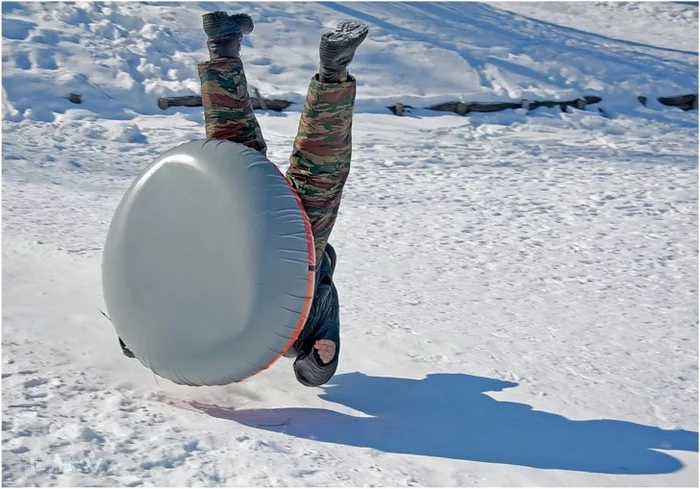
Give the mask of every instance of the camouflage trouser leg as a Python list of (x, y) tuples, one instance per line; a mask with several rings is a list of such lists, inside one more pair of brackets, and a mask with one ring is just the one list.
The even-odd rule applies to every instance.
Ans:
[(225, 58), (198, 64), (198, 71), (201, 83), (202, 100), (204, 111), (206, 137), (213, 139), (225, 139), (245, 145), (266, 155), (267, 147), (253, 109), (248, 92), (247, 82), (242, 62), (239, 58)]
[(290, 166), (286, 175), (292, 186), (298, 193), (307, 212), (314, 236), (317, 265), (321, 262), (327, 242), (335, 223), (341, 200), (342, 192), (350, 170), (351, 156), (351, 138), (352, 120), (356, 91), (356, 81), (351, 76), (348, 81), (339, 83), (321, 83), (314, 78), (311, 82), (308, 91), (292, 153), (290, 157)]

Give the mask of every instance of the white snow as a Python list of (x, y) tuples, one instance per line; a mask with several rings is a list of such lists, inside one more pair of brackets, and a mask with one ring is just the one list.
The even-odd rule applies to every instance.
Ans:
[[(698, 486), (698, 213), (698, 116), (653, 102), (644, 109), (635, 98), (698, 93), (698, 6), (684, 3), (346, 3), (221, 3), (2, 3), (3, 116), (3, 381), (3, 484), (39, 486), (371, 486)], [(157, 155), (181, 142), (204, 137), (201, 108), (158, 109), (157, 97), (200, 93), (195, 64), (206, 55), (200, 15), (207, 10), (239, 8), (243, 5), (257, 25), (242, 47), (248, 78), (264, 95), (302, 102), (307, 83), (317, 68), (318, 41), (323, 30), (342, 20), (368, 21), (371, 30), (351, 67), (359, 82), (352, 171), (332, 241), (340, 254), (336, 281), (341, 298), (343, 352), (338, 375), (326, 386), (313, 390), (296, 383), (288, 359), (237, 386), (191, 388), (175, 386), (121, 355), (113, 328), (102, 315), (101, 252), (109, 222), (127, 186)], [(433, 103), (457, 99), (484, 101), (580, 97), (602, 95), (608, 119), (591, 106), (585, 111), (521, 110), (461, 116), (418, 109)], [(300, 112), (297, 104), (285, 113), (257, 113), (273, 160), (285, 170)], [(399, 101), (418, 108), (405, 117), (394, 116), (385, 107)], [(66, 100), (70, 92), (83, 95), (81, 106)]]

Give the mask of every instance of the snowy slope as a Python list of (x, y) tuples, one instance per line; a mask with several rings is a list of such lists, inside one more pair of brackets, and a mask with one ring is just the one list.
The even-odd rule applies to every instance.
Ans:
[(496, 2), (489, 5), (543, 22), (547, 22), (561, 28), (568, 28), (572, 34), (585, 35), (594, 35), (598, 40), (611, 42), (623, 40), (630, 48), (635, 44), (639, 47), (658, 47), (662, 52), (697, 53), (698, 43), (698, 14), (696, 2), (579, 2), (561, 2), (554, 8), (544, 2)]
[[(529, 485), (689, 486), (698, 484), (697, 180), (698, 113), (637, 104), (635, 95), (673, 95), (697, 91), (697, 6), (674, 3), (616, 4), (314, 4), (310, 3), (208, 4), (81, 4), (3, 4), (3, 187), (3, 394), (3, 484), (8, 485), (208, 486)], [(265, 94), (301, 100), (316, 65), (317, 41), (323, 29), (344, 18), (359, 18), (371, 24), (370, 36), (352, 66), (360, 82), (354, 130), (354, 165), (333, 241), (339, 253), (337, 283), (341, 297), (343, 355), (338, 375), (325, 387), (311, 390), (296, 383), (287, 359), (242, 384), (216, 388), (186, 388), (172, 385), (122, 356), (112, 328), (97, 310), (104, 307), (100, 283), (101, 248), (112, 215), (127, 186), (153, 158), (173, 145), (203, 136), (201, 109), (157, 109), (157, 96), (199, 93), (195, 63), (205, 55), (200, 13), (219, 8), (247, 10), (257, 23), (243, 50), (249, 80)], [(518, 100), (523, 97), (562, 97), (603, 95), (613, 117), (604, 119), (594, 111), (516, 111), (463, 117), (420, 110), (400, 119), (384, 108), (395, 100), (421, 107), (440, 100)], [(298, 105), (287, 113), (258, 113), (272, 159), (284, 169), (298, 122)], [(54, 471), (57, 456), (72, 461), (75, 472)], [(75, 106), (63, 98), (72, 91), (83, 95), (84, 104)]]
[[(354, 69), (363, 74), (360, 110), (386, 111), (385, 106), (398, 101), (419, 107), (456, 97), (480, 101), (578, 97), (584, 95), (606, 95), (610, 100), (636, 104), (636, 95), (667, 96), (697, 91), (697, 8), (683, 5), (656, 7), (663, 22), (648, 14), (641, 23), (625, 13), (626, 22), (616, 22), (617, 30), (610, 34), (631, 33), (634, 43), (571, 28), (572, 5), (567, 4), (553, 14), (569, 20), (566, 27), (519, 15), (484, 4), (425, 3), (341, 4), (291, 4), (264, 3), (246, 6), (258, 25), (246, 42), (249, 49), (244, 52), (249, 78), (266, 95), (304, 95), (307, 81), (317, 67), (317, 49), (313, 48), (322, 29), (346, 17), (364, 20), (374, 25), (373, 34), (355, 60)], [(136, 114), (161, 113), (154, 102), (158, 96), (199, 93), (195, 64), (205, 53), (200, 26), (200, 13), (222, 7), (214, 3), (188, 4), (186, 8), (169, 8), (167, 15), (158, 4), (18, 4), (3, 2), (3, 59), (5, 99), (18, 114), (8, 109), (9, 118), (53, 121), (53, 111), (62, 112), (76, 107), (63, 97), (74, 91), (85, 96), (84, 108), (108, 118), (132, 118)], [(610, 21), (609, 6), (586, 8), (600, 14), (583, 17), (583, 26)], [(635, 41), (651, 18), (656, 26), (648, 43)], [(682, 49), (658, 41), (659, 35), (683, 38)], [(548, 7), (526, 3), (529, 16)], [(674, 10), (676, 22), (666, 21)], [(38, 90), (47, 96), (35, 97)]]

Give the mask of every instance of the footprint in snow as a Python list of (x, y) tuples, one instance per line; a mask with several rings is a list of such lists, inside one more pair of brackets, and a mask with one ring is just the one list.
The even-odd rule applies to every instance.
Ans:
[(33, 22), (32, 22), (14, 18), (9, 18), (3, 17), (2, 22), (2, 37), (14, 40), (26, 40), (32, 30), (38, 26)]
[(41, 378), (37, 378), (24, 382), (22, 387), (27, 388), (31, 388), (39, 386), (48, 383), (48, 380)]

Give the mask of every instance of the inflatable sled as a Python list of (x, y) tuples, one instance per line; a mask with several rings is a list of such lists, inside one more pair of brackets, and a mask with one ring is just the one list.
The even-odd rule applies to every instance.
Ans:
[(218, 140), (197, 140), (182, 145), (163, 154), (147, 167), (127, 191), (115, 213), (106, 238), (102, 267), (102, 279), (105, 302), (116, 332), (140, 362), (159, 376), (183, 385), (220, 385), (238, 382), (267, 368), (279, 358), (296, 340), (307, 319), (313, 297), (315, 256), (311, 229), (301, 202), (277, 167), (258, 152), (237, 143)]

